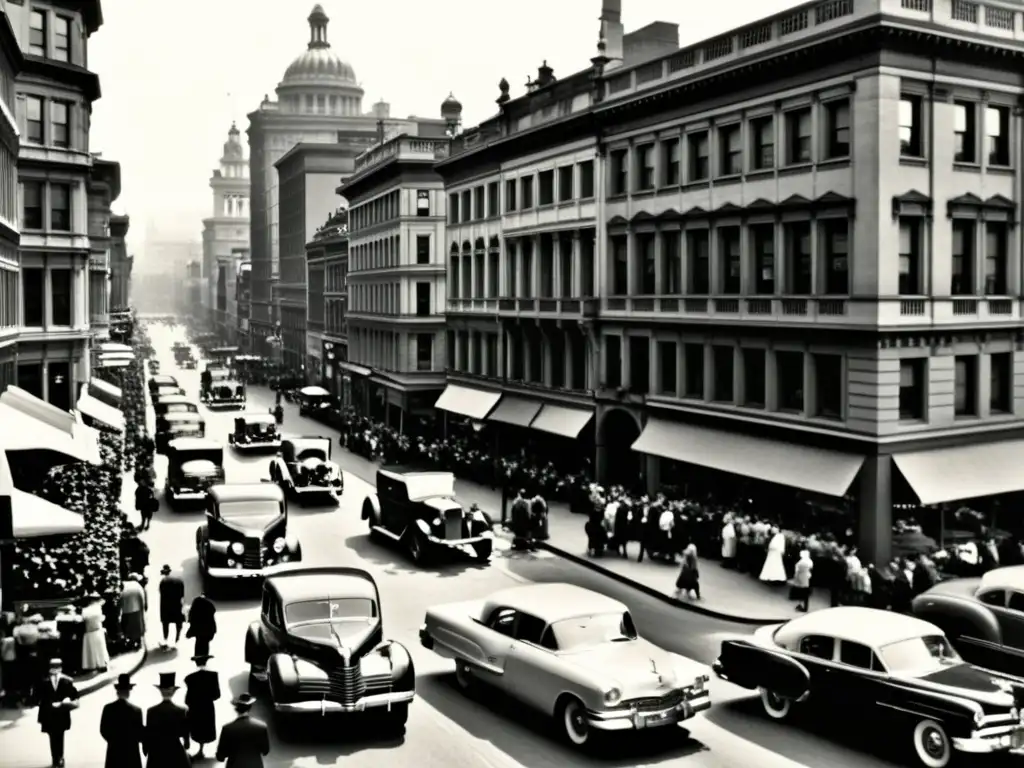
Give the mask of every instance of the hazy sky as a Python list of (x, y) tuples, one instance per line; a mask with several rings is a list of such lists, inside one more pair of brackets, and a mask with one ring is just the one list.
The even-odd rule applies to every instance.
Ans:
[[(89, 65), (101, 78), (103, 97), (94, 107), (91, 148), (122, 164), (122, 193), (116, 208), (131, 215), (130, 243), (138, 250), (149, 224), (163, 238), (201, 238), (201, 220), (211, 212), (208, 179), (217, 162), (232, 119), (236, 120), (245, 140), (246, 116), (275, 88), (288, 64), (305, 49), (310, 34), (306, 18), (315, 3), (256, 0), (179, 0), (169, 14), (154, 0), (102, 0), (105, 23), (90, 40)], [(438, 116), (440, 104), (451, 90), (463, 104), (465, 126), (473, 125), (495, 113), (499, 79), (508, 78), (515, 98), (545, 58), (559, 77), (587, 67), (597, 42), (601, 0), (519, 0), (509, 3), (432, 0), (385, 2), (322, 1), (329, 18), (328, 39), (334, 51), (353, 66), (365, 92), (364, 110), (381, 97), (392, 105), (392, 116)], [(656, 20), (679, 23), (681, 44), (686, 45), (798, 4), (792, 0), (623, 0), (623, 19), (627, 32)]]

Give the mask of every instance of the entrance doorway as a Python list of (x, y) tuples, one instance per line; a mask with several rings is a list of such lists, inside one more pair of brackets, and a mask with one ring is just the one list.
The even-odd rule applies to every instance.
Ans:
[(603, 482), (604, 486), (621, 485), (631, 491), (643, 492), (642, 464), (643, 456), (631, 448), (640, 435), (640, 427), (633, 415), (623, 409), (615, 408), (605, 414), (600, 424), (599, 444), (605, 453)]

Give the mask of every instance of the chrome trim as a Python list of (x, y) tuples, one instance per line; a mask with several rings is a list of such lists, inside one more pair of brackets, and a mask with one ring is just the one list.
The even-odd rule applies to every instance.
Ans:
[(493, 539), (493, 533), (486, 532), (478, 536), (454, 540), (439, 538), (431, 535), (426, 537), (428, 541), (434, 544), (443, 545), (453, 547), (475, 544), (488, 539)]
[(206, 567), (205, 572), (209, 577), (220, 579), (254, 579), (264, 576), (264, 569), (229, 568), (223, 567)]
[(376, 694), (364, 696), (350, 705), (324, 699), (282, 703), (274, 701), (274, 708), (277, 712), (288, 713), (300, 713), (315, 714), (363, 712), (367, 710), (385, 708), (391, 705), (411, 702), (415, 697), (415, 691), (402, 691), (382, 694)]
[(625, 710), (587, 710), (587, 718), (590, 726), (599, 730), (644, 730), (647, 726), (639, 726), (640, 718), (648, 719), (665, 718), (653, 726), (673, 725), (711, 708), (710, 692), (706, 690), (689, 698), (674, 706), (658, 710), (639, 711), (635, 709)]

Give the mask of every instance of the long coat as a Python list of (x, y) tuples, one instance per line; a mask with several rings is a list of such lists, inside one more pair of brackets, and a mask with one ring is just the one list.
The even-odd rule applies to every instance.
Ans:
[(105, 768), (142, 768), (142, 760), (140, 748), (145, 736), (145, 730), (142, 711), (140, 707), (124, 699), (118, 699), (104, 706), (101, 717), (100, 734), (107, 744)]
[(268, 728), (265, 723), (248, 715), (242, 715), (222, 728), (215, 759), (226, 764), (225, 768), (263, 768), (263, 757), (269, 754), (270, 748)]
[(191, 768), (191, 760), (187, 751), (190, 742), (186, 708), (166, 700), (147, 710), (143, 748), (148, 757), (146, 768)]
[(185, 701), (188, 711), (188, 725), (191, 738), (197, 743), (204, 744), (213, 742), (217, 739), (215, 708), (213, 703), (221, 697), (218, 675), (215, 671), (207, 669), (198, 669), (184, 678), (186, 688)]
[(216, 617), (216, 607), (210, 599), (203, 595), (199, 595), (192, 601), (188, 615), (189, 626), (187, 636), (212, 640), (217, 630)]
[(39, 702), (37, 721), (44, 733), (52, 733), (65, 732), (70, 729), (71, 721), (70, 708), (63, 706), (54, 707), (53, 703), (69, 699), (75, 703), (79, 698), (79, 694), (72, 681), (68, 676), (60, 675), (55, 689), (49, 676), (40, 682), (37, 687)]

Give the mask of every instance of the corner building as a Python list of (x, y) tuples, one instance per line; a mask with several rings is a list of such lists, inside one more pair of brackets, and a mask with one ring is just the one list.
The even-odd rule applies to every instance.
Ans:
[(18, 254), (20, 215), (18, 203), (18, 180), (17, 161), (19, 150), (19, 130), (16, 115), (15, 79), (23, 63), (23, 57), (13, 28), (4, 5), (0, 2), (0, 392), (15, 381), (17, 340), (20, 329), (19, 313), (20, 271)]
[[(566, 160), (567, 138), (584, 143), (586, 121), (594, 144), (597, 240), (595, 270), (598, 305), (578, 326), (589, 330), (596, 369), (573, 398), (595, 412), (595, 463), (599, 480), (616, 483), (642, 474), (650, 490), (685, 485), (690, 496), (708, 491), (754, 498), (768, 508), (807, 499), (849, 506), (856, 514), (865, 562), (888, 561), (894, 504), (935, 505), (973, 500), (978, 506), (1024, 487), (1016, 466), (1024, 452), (1024, 332), (1021, 321), (1021, 243), (1016, 223), (1021, 184), (1021, 48), (1013, 36), (1024, 20), (1020, 9), (1000, 4), (886, 0), (830, 0), (807, 4), (709, 40), (639, 64), (615, 66), (599, 55), (595, 98), (528, 132), (533, 154), (546, 146)], [(500, 334), (507, 311), (559, 311), (546, 278), (532, 277), (527, 289), (498, 284), (497, 320), (461, 303), (450, 305), (450, 324), (487, 325)], [(486, 418), (494, 418), (506, 398), (528, 394), (515, 380), (534, 377), (535, 366), (492, 368), (470, 352), (455, 356), (451, 382), (499, 394)], [(468, 131), (448, 163), (490, 174), (514, 161), (501, 148), (518, 142), (514, 132), (486, 144)], [(501, 241), (502, 274), (544, 265), (517, 257), (507, 212), (492, 226)], [(545, 381), (534, 398), (545, 407), (557, 393), (542, 344), (539, 356)], [(536, 92), (502, 108), (527, 112)], [(558, 167), (549, 218), (559, 216)]]
[(306, 244), (306, 343), (311, 359), (312, 380), (327, 389), (344, 405), (351, 405), (351, 375), (341, 367), (348, 360), (347, 324), (348, 208), (339, 207), (316, 232), (311, 241)]

